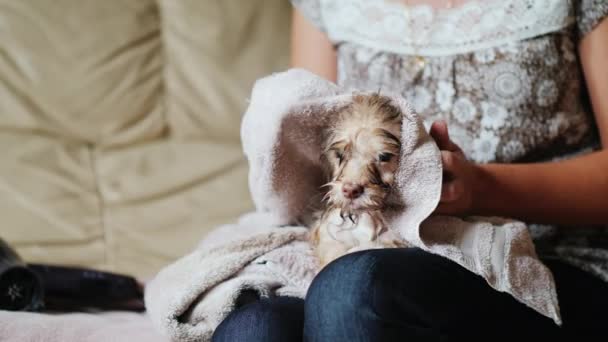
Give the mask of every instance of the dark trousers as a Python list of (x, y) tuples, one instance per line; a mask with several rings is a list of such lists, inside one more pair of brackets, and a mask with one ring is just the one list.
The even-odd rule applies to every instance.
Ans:
[(314, 280), (305, 299), (282, 297), (258, 300), (233, 311), (218, 327), (213, 337), (213, 342), (234, 341), (252, 342), (297, 341), (347, 342), (362, 341), (456, 341), (481, 339), (491, 341), (520, 338), (540, 337), (547, 341), (592, 341), (594, 335), (603, 341), (608, 335), (608, 285), (601, 280), (578, 269), (557, 261), (545, 260), (545, 264), (552, 270), (556, 282), (563, 323), (561, 328), (552, 321), (517, 301), (511, 296), (493, 289), (481, 278), (448, 259), (425, 252), (417, 248), (372, 250), (346, 255), (327, 266)]

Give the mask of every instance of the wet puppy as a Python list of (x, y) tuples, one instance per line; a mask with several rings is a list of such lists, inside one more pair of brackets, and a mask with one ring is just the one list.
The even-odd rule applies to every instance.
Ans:
[(387, 198), (392, 188), (399, 163), (402, 112), (391, 103), (389, 98), (375, 94), (354, 96), (353, 103), (342, 110), (333, 126), (327, 131), (323, 153), (321, 157), (327, 169), (330, 181), (325, 185), (328, 189), (324, 199), (326, 203), (324, 210), (320, 212), (311, 232), (311, 242), (322, 266), (348, 252), (364, 249), (402, 246), (400, 240), (389, 234), (380, 235), (388, 230), (382, 211), (385, 207)]

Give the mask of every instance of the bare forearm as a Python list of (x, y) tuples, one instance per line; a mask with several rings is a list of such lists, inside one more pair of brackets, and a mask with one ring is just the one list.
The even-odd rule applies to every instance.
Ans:
[(333, 82), (336, 82), (337, 64), (336, 52), (331, 42), (325, 34), (316, 28), (295, 9), (293, 13), (292, 32), (291, 59), (291, 66), (293, 67), (306, 69)]
[(608, 151), (602, 151), (570, 160), (553, 163), (525, 164), (488, 164), (479, 166), (474, 188), (475, 198), (472, 208), (473, 214), (513, 217), (529, 222), (561, 224), (608, 224)]

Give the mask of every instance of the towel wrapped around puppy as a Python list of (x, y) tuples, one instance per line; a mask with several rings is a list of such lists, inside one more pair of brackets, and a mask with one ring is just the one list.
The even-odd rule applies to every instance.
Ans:
[[(195, 251), (163, 269), (147, 286), (146, 303), (150, 315), (158, 328), (173, 340), (188, 341), (209, 341), (216, 327), (228, 313), (249, 297), (261, 297), (286, 295), (303, 297), (319, 267), (307, 239), (308, 228), (303, 223), (308, 222), (320, 198), (320, 187), (325, 181), (320, 158), (323, 140), (322, 132), (331, 125), (338, 111), (350, 103), (353, 94), (305, 70), (293, 69), (266, 77), (256, 82), (241, 127), (243, 148), (250, 165), (249, 180), (250, 190), (255, 206), (255, 212), (244, 215), (236, 223), (219, 227), (205, 238)], [(442, 168), (439, 149), (425, 130), (421, 121), (403, 98), (397, 95), (385, 94), (403, 113), (400, 164), (389, 201), (393, 209), (385, 215), (392, 233), (398, 233), (407, 244), (450, 259), (484, 278), (494, 290), (508, 293), (522, 303), (561, 324), (555, 284), (551, 272), (538, 258), (526, 225), (514, 220), (490, 217), (470, 217), (463, 219), (455, 217), (431, 215), (439, 201), (442, 181)]]

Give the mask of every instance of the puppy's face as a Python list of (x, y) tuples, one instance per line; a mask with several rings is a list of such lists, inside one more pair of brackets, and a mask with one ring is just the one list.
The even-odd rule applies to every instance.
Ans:
[(327, 184), (330, 188), (327, 194), (327, 200), (331, 206), (341, 208), (343, 212), (349, 214), (364, 210), (375, 210), (381, 208), (394, 182), (394, 177), (399, 165), (401, 116), (399, 110), (390, 104), (390, 99), (377, 95), (356, 96), (354, 104), (342, 112), (336, 125), (332, 128), (327, 141), (324, 156), (330, 169), (331, 181)]

